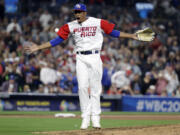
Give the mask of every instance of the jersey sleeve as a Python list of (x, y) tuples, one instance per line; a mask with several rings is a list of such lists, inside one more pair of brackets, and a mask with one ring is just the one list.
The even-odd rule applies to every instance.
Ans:
[(110, 34), (114, 28), (115, 24), (109, 22), (105, 20), (101, 19), (101, 28), (106, 34)]
[(66, 24), (62, 26), (57, 33), (62, 39), (66, 40), (67, 39), (70, 32), (68, 24)]

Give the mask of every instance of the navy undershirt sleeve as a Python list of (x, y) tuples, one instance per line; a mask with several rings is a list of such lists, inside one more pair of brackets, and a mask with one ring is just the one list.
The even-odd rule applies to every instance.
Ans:
[(116, 38), (119, 38), (120, 34), (120, 31), (116, 30), (113, 30), (109, 35)]
[(64, 41), (64, 39), (63, 39), (59, 36), (51, 40), (50, 41), (51, 46), (53, 47), (60, 44), (60, 43)]

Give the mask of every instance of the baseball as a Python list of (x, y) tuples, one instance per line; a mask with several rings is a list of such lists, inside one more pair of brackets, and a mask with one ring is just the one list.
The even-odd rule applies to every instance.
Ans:
[(55, 28), (55, 30), (53, 31), (58, 32), (59, 30), (59, 28)]

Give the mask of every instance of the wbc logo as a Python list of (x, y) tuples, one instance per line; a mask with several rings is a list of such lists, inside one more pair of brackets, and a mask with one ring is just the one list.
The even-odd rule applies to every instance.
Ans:
[(78, 4), (77, 3), (76, 8), (80, 8), (80, 5)]

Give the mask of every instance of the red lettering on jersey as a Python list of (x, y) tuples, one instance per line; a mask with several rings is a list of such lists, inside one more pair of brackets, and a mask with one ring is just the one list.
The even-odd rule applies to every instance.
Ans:
[(85, 31), (89, 31), (89, 27), (85, 27)]
[(80, 36), (83, 37), (91, 36), (95, 36), (97, 28), (97, 26), (92, 26), (90, 27), (83, 27), (75, 28), (73, 31), (75, 35), (76, 32), (80, 33)]
[(85, 37), (86, 36), (84, 31), (83, 33), (82, 31), (81, 36), (81, 37)]
[(92, 32), (88, 32), (88, 36), (91, 36), (92, 34)]
[(96, 26), (92, 28), (92, 32), (96, 32), (97, 27)]
[(91, 32), (93, 27), (92, 28), (91, 26), (89, 31)]
[(85, 27), (82, 27), (82, 31), (85, 31)]

